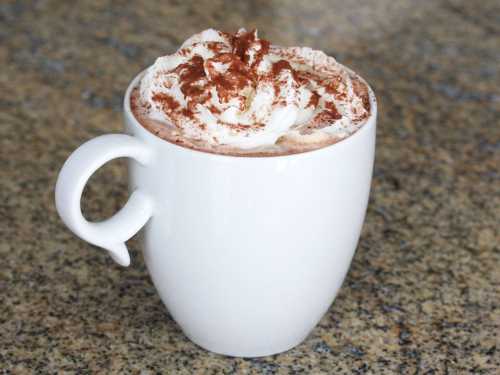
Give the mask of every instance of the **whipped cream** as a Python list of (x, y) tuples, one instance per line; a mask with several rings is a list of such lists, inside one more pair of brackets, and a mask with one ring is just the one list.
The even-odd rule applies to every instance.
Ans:
[(356, 131), (364, 123), (370, 112), (367, 88), (352, 72), (322, 52), (303, 47), (280, 47), (258, 38), (257, 32), (240, 29), (236, 35), (209, 29), (188, 38), (174, 54), (161, 57), (147, 70), (141, 81), (139, 91), (141, 103), (148, 117), (169, 126), (174, 126), (182, 137), (205, 143), (212, 146), (226, 145), (242, 149), (263, 148), (284, 140), (302, 143), (316, 143), (332, 138), (342, 139)]

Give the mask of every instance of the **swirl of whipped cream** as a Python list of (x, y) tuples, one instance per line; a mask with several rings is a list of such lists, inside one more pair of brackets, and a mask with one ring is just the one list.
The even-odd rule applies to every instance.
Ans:
[(355, 131), (369, 115), (369, 103), (366, 87), (350, 71), (322, 52), (308, 48), (275, 46), (257, 36), (257, 32), (240, 29), (235, 35), (209, 29), (187, 39), (176, 53), (171, 55), (159, 57), (143, 76), (140, 86), (140, 99), (151, 119), (174, 125), (184, 137), (214, 145), (227, 145), (245, 149), (257, 148), (274, 144), (281, 138), (298, 139), (302, 142), (316, 142), (328, 137), (344, 137)]

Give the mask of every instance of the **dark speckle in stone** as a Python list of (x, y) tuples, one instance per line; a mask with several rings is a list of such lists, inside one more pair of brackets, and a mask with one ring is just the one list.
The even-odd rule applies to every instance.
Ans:
[(37, 53), (41, 47), (45, 44), (45, 40), (44, 39), (34, 35), (29, 35), (30, 47), (30, 52), (33, 54)]
[(365, 353), (359, 347), (351, 346), (349, 347), (348, 348), (348, 352), (352, 355), (359, 358), (363, 357)]
[(364, 374), (368, 373), (369, 369), (369, 368), (368, 364), (365, 363), (358, 367), (353, 369), (353, 373), (356, 374)]
[(86, 89), (81, 93), (81, 97), (90, 107), (98, 109), (107, 108), (111, 109), (117, 112), (121, 111), (121, 107), (123, 94), (119, 93), (113, 93), (111, 98), (107, 99), (102, 97), (94, 92), (94, 90)]
[(498, 96), (492, 92), (491, 93), (485, 92), (478, 92), (466, 91), (457, 86), (445, 83), (436, 83), (432, 85), (433, 89), (440, 93), (445, 95), (450, 98), (459, 101), (457, 102), (476, 101), (488, 101), (493, 102), (498, 101)]
[(496, 346), (492, 346), (492, 347), (488, 349), (485, 353), (486, 355), (491, 356), (495, 355), (497, 349)]
[(49, 73), (60, 74), (64, 72), (64, 61), (59, 60), (47, 59), (43, 59), (42, 66), (43, 69)]
[(106, 103), (105, 99), (102, 98), (97, 95), (91, 90), (84, 90), (81, 95), (82, 99), (84, 99), (86, 103), (87, 103), (93, 108), (101, 109), (102, 108), (106, 107)]
[(103, 38), (97, 38), (98, 41), (118, 50), (122, 55), (130, 59), (135, 58), (139, 55), (141, 50), (139, 46), (134, 44), (124, 42), (116, 38), (112, 37), (107, 37)]
[(402, 325), (400, 325), (399, 341), (400, 345), (406, 345), (410, 343), (411, 333)]
[(5, 1), (0, 4), (0, 21), (12, 21), (19, 18), (22, 14), (25, 9), (23, 2), (19, 0), (15, 1)]
[(330, 346), (323, 341), (320, 342), (315, 344), (313, 348), (314, 351), (318, 353), (323, 354), (330, 353), (331, 351), (331, 350)]

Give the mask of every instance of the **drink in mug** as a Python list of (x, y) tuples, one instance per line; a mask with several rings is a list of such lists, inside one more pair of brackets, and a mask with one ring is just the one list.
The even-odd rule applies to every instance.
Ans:
[[(232, 34), (209, 29), (188, 39), (175, 54), (161, 57), (133, 80), (126, 93), (124, 104), (126, 135), (104, 135), (85, 143), (73, 153), (62, 168), (56, 187), (56, 206), (61, 217), (71, 230), (86, 241), (106, 249), (119, 264), (128, 265), (130, 261), (125, 241), (144, 227), (143, 249), (145, 261), (154, 284), (173, 318), (192, 341), (211, 351), (234, 356), (253, 357), (278, 353), (298, 345), (316, 325), (333, 301), (347, 272), (359, 238), (368, 200), (375, 149), (376, 101), (371, 89), (359, 76), (323, 53), (309, 48), (276, 46), (242, 29)], [(131, 195), (126, 205), (114, 217), (92, 224), (83, 218), (80, 208), (81, 193), (89, 177), (103, 164), (117, 157), (129, 157), (129, 182)]]

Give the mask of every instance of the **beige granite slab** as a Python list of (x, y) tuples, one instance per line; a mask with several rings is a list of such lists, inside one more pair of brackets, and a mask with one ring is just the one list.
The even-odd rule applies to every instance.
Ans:
[[(254, 374), (498, 374), (500, 363), (500, 258), (498, 221), (500, 214), (500, 75), (500, 5), (499, 1), (336, 1), (140, 1), (4, 1), (0, 2), (0, 373), (9, 373)], [(233, 31), (239, 26), (258, 27), (263, 36), (284, 45), (307, 45), (325, 50), (363, 75), (373, 87), (379, 98), (378, 148), (372, 194), (363, 233), (352, 268), (334, 305), (303, 344), (284, 354), (260, 359), (233, 359), (207, 353), (188, 341), (171, 319), (152, 286), (139, 251), (134, 251), (131, 268), (119, 268), (105, 253), (75, 238), (62, 224), (54, 210), (53, 189), (57, 173), (68, 154), (84, 141), (98, 135), (121, 130), (120, 101), (130, 78), (160, 55), (171, 51), (189, 35), (209, 26)], [(126, 174), (123, 162), (114, 162), (96, 174), (86, 191), (83, 205), (89, 218), (96, 219), (111, 215), (126, 199)]]

